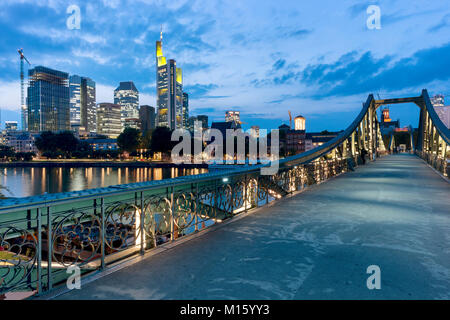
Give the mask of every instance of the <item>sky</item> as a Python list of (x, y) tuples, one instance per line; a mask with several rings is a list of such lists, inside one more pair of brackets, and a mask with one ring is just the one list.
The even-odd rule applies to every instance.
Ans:
[[(190, 96), (190, 115), (207, 114), (212, 121), (224, 121), (225, 110), (239, 110), (245, 128), (255, 124), (268, 130), (289, 122), (289, 113), (306, 116), (306, 131), (343, 130), (352, 122), (370, 93), (383, 98), (418, 96), (423, 88), (427, 88), (430, 94), (444, 93), (448, 105), (450, 100), (450, 0), (382, 0), (378, 1), (346, 0), (221, 1), (209, 0), (102, 0), (81, 1), (73, 0), (0, 0), (0, 98), (1, 120), (19, 120), (20, 90), (18, 48), (22, 48), (32, 67), (40, 65), (93, 79), (96, 83), (98, 102), (112, 102), (114, 89), (123, 81), (133, 81), (140, 92), (140, 103), (156, 106), (155, 87), (156, 68), (155, 43), (163, 27), (163, 49), (165, 57), (177, 60), (177, 66), (183, 68), (183, 88)], [(391, 106), (391, 118), (400, 120), (402, 125), (418, 126), (418, 107), (406, 104)], [(71, 4), (80, 7), (80, 29), (69, 29), (66, 24), (72, 13), (66, 11)], [(367, 24), (373, 14), (366, 11), (371, 4), (380, 7), (380, 29), (369, 28)]]

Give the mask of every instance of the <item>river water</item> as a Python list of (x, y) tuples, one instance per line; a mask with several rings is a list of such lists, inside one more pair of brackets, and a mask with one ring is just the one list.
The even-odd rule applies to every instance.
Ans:
[(0, 191), (3, 196), (8, 197), (24, 197), (44, 194), (45, 193), (55, 193), (73, 191), (104, 187), (114, 185), (165, 179), (180, 176), (206, 173), (207, 169), (164, 168), (133, 168), (91, 167), (87, 168), (37, 167), (18, 167), (16, 168), (0, 168), (0, 184), (3, 188)]

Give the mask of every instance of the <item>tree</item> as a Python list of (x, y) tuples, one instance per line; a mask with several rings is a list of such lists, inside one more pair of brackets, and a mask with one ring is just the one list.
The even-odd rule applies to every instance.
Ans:
[(38, 136), (35, 141), (35, 145), (40, 152), (45, 156), (52, 158), (61, 156), (70, 157), (77, 148), (79, 143), (78, 139), (74, 136), (72, 132), (68, 131), (64, 131), (56, 134), (50, 131), (45, 131)]
[(159, 152), (166, 153), (171, 151), (173, 146), (173, 142), (171, 140), (172, 131), (169, 128), (165, 127), (158, 127), (153, 131), (151, 141), (151, 150), (154, 152)]
[(149, 149), (151, 148), (152, 136), (154, 130), (152, 129), (148, 130), (142, 135), (141, 143), (141, 146), (139, 146), (143, 149)]
[(8, 159), (12, 157), (14, 157), (15, 154), (13, 149), (10, 146), (0, 145), (0, 158), (4, 159)]
[(55, 135), (53, 132), (49, 131), (45, 131), (40, 134), (35, 140), (35, 145), (39, 151), (43, 153), (46, 152), (56, 152), (57, 150), (57, 146), (56, 142)]
[(141, 140), (141, 134), (139, 130), (134, 128), (130, 128), (128, 127), (119, 135), (117, 139), (117, 143), (119, 147), (121, 150), (126, 151), (130, 153), (134, 152), (140, 146)]

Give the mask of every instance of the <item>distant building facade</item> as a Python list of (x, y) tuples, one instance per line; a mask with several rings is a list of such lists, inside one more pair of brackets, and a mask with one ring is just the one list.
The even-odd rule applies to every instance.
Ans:
[(289, 154), (294, 155), (300, 153), (305, 152), (305, 141), (306, 135), (305, 130), (288, 130), (286, 133), (286, 150)]
[(208, 129), (209, 119), (207, 115), (198, 115), (196, 119), (202, 123), (202, 127), (204, 130)]
[(139, 93), (136, 87), (132, 81), (128, 81), (126, 82), (120, 82), (119, 86), (114, 90), (114, 104), (121, 105), (121, 119), (122, 129), (125, 128), (125, 119), (139, 119)]
[(116, 139), (87, 139), (83, 141), (87, 142), (87, 143), (91, 146), (93, 151), (103, 151), (114, 150), (118, 150), (118, 146), (117, 141)]
[(315, 148), (329, 141), (338, 136), (341, 132), (330, 132), (325, 131), (321, 132), (318, 132), (306, 133), (305, 138), (305, 152)]
[(251, 126), (251, 133), (254, 138), (259, 138), (260, 132), (260, 127), (258, 125), (255, 125)]
[(96, 86), (94, 81), (89, 78), (73, 75), (69, 77), (70, 99), (70, 123), (72, 131), (78, 132), (90, 133), (95, 133), (97, 129), (96, 120)]
[(34, 143), (35, 139), (34, 136), (27, 131), (5, 130), (1, 136), (1, 143), (12, 148), (16, 152), (20, 152), (24, 153), (31, 152), (37, 153), (38, 151)]
[(33, 133), (38, 133), (44, 131), (61, 131), (70, 130), (70, 118), (69, 77), (68, 73), (48, 68), (42, 66), (38, 66), (29, 70), (29, 81), (27, 102), (28, 108), (28, 130)]
[(445, 102), (444, 97), (443, 95), (437, 95), (430, 99), (432, 100), (431, 101), (433, 106), (440, 119), (446, 126), (446, 127), (450, 129), (450, 106), (445, 106)]
[(381, 110), (382, 113), (381, 116), (380, 130), (382, 135), (388, 135), (392, 133), (396, 128), (400, 128), (400, 120), (394, 121), (390, 118), (390, 112), (389, 107), (386, 107)]
[(226, 111), (225, 116), (225, 121), (228, 122), (234, 121), (238, 123), (241, 123), (240, 118), (240, 112), (238, 111)]
[(116, 104), (108, 103), (99, 103), (97, 106), (97, 133), (106, 136), (110, 138), (117, 138), (122, 131), (121, 114), (121, 106)]
[(141, 130), (141, 122), (140, 118), (126, 118), (124, 122), (124, 128), (132, 128), (136, 129)]
[(5, 121), (5, 130), (8, 132), (13, 131), (17, 131), (18, 127), (18, 122), (16, 121)]
[(150, 130), (155, 129), (156, 125), (156, 119), (155, 108), (151, 106), (146, 105), (142, 105), (139, 110), (140, 126), (143, 133), (144, 133)]
[(194, 131), (194, 127), (195, 121), (199, 121), (201, 124), (202, 131), (208, 129), (208, 116), (204, 115), (198, 115), (200, 116), (195, 116), (189, 117), (188, 122), (188, 130), (192, 132), (193, 133)]

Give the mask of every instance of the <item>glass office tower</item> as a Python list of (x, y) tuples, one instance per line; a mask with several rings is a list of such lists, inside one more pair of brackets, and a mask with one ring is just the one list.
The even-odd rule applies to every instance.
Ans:
[(96, 116), (97, 124), (97, 133), (103, 135), (107, 136), (109, 138), (117, 138), (122, 131), (121, 116), (121, 106), (116, 104), (108, 103), (99, 103), (97, 107), (97, 118)]
[(190, 128), (189, 127), (189, 100), (188, 93), (184, 92), (183, 93), (183, 127), (186, 129)]
[(28, 106), (28, 127), (30, 132), (37, 133), (44, 131), (59, 131), (70, 130), (70, 110), (69, 87), (69, 77), (68, 73), (48, 68), (42, 66), (38, 66), (29, 70), (29, 81), (27, 102)]
[(132, 81), (125, 82), (120, 82), (120, 86), (115, 89), (114, 94), (114, 104), (117, 104), (121, 106), (121, 115), (122, 129), (125, 129), (127, 119), (139, 119), (139, 93), (137, 89)]
[(156, 77), (157, 111), (157, 125), (167, 127), (173, 130), (179, 128), (183, 128), (183, 102), (182, 79), (182, 69), (176, 67), (176, 60), (171, 59), (167, 62), (162, 50), (162, 32), (160, 41), (156, 41), (156, 56), (157, 72)]
[(71, 129), (79, 133), (81, 131), (88, 133), (95, 133), (97, 128), (96, 121), (96, 93), (95, 82), (89, 78), (73, 75), (69, 77), (70, 97), (70, 121)]

